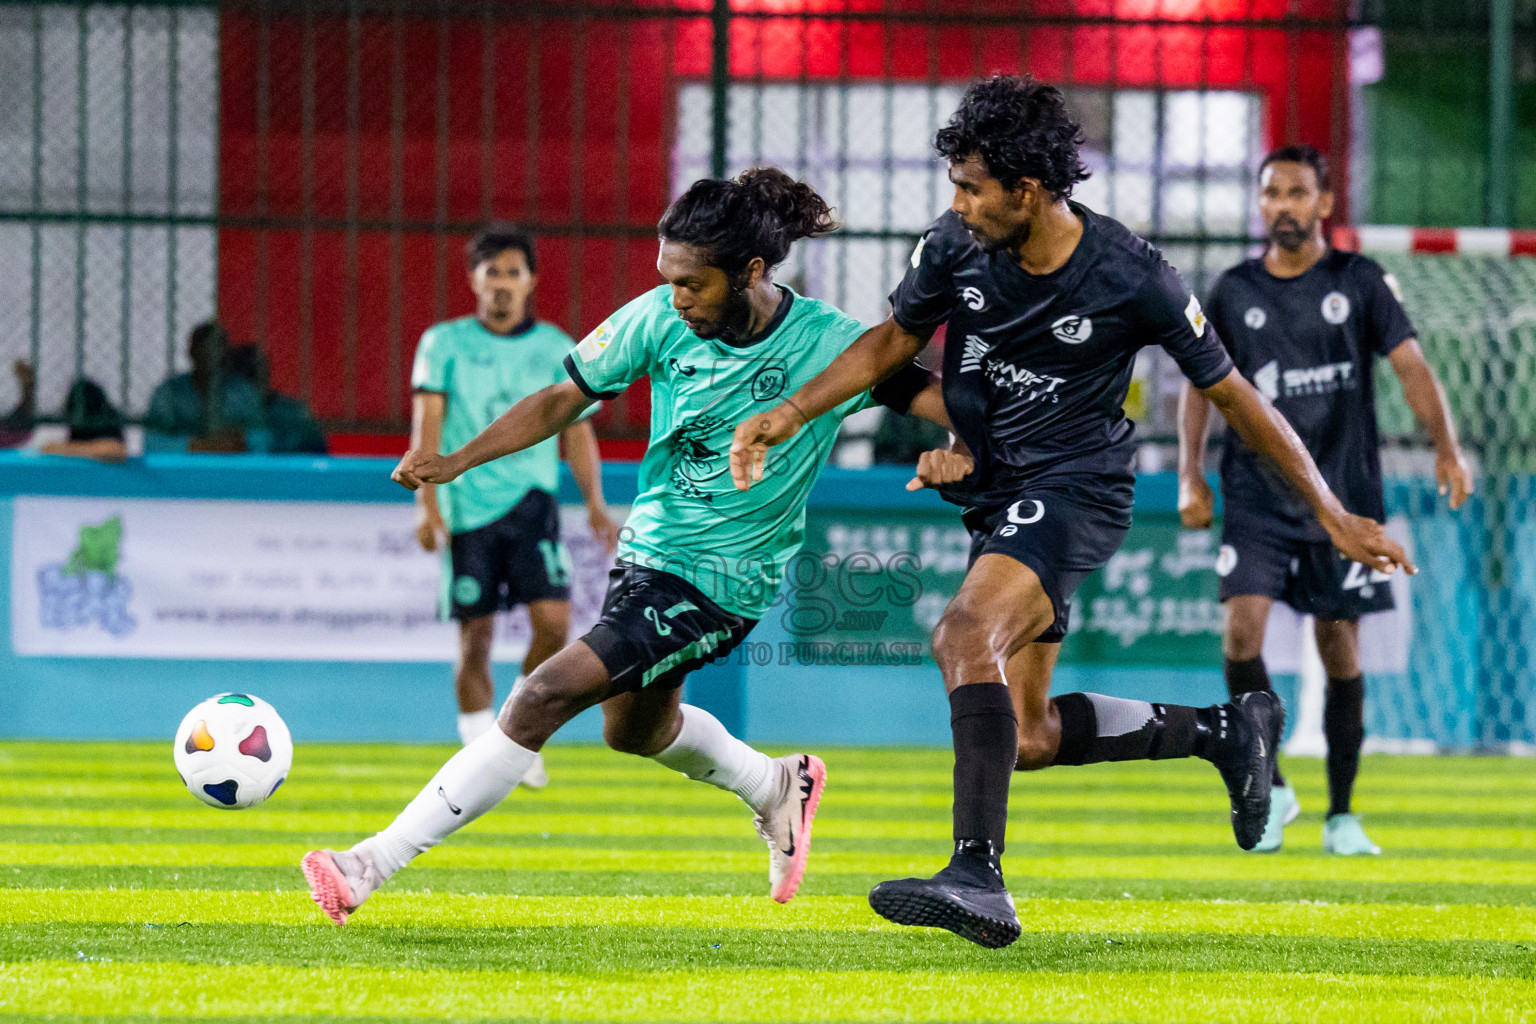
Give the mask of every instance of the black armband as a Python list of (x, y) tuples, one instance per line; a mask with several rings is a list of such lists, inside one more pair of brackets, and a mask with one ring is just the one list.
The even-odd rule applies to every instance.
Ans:
[(872, 389), (871, 394), (876, 402), (898, 413), (907, 414), (915, 397), (929, 386), (937, 378), (914, 360), (902, 367)]

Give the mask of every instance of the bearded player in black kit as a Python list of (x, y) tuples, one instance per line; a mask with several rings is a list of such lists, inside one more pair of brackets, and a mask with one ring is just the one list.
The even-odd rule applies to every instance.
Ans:
[[(1385, 356), (1401, 381), (1408, 403), (1435, 445), (1438, 487), (1456, 510), (1473, 490), (1472, 476), (1462, 455), (1443, 390), (1424, 358), (1391, 276), (1368, 257), (1328, 248), (1322, 226), (1334, 207), (1327, 160), (1311, 145), (1274, 150), (1261, 164), (1259, 208), (1271, 240), (1264, 253), (1223, 273), (1210, 295), (1209, 318), (1238, 367), (1281, 411), (1306, 444), (1330, 486), (1349, 511), (1378, 520), (1385, 516), (1374, 401), (1374, 360)], [(1231, 694), (1271, 689), (1261, 651), (1271, 604), (1277, 599), (1314, 618), (1315, 638), (1329, 680), (1324, 713), (1330, 805), (1323, 832), (1324, 849), (1339, 855), (1378, 854), (1350, 805), (1364, 734), (1359, 617), (1394, 606), (1391, 591), (1375, 568), (1340, 555), (1310, 511), (1242, 438), (1232, 438), (1222, 452), (1221, 483), (1225, 506), (1217, 571), (1227, 615), (1224, 672)], [(1202, 471), (1211, 403), (1185, 385), (1180, 414), (1180, 514), (1186, 528), (1205, 529), (1212, 523), (1214, 497)], [(1285, 825), (1300, 813), (1296, 796), (1276, 770), (1270, 819), (1256, 851), (1279, 850)]]
[(948, 690), (955, 755), (954, 856), (938, 876), (881, 883), (869, 895), (873, 909), (896, 923), (944, 927), (987, 947), (1005, 946), (1018, 938), (1020, 924), (1001, 872), (1011, 771), (1056, 765), (1198, 756), (1214, 762), (1228, 787), (1238, 845), (1252, 848), (1267, 821), (1273, 756), (1284, 714), (1272, 692), (1251, 692), (1226, 705), (1196, 708), (1075, 693), (1049, 698), (1049, 686), (1075, 587), (1117, 549), (1129, 525), (1133, 493), (1133, 427), (1122, 411), (1137, 349), (1160, 343), (1253, 447), (1275, 462), (1343, 551), (1383, 573), (1403, 566), (1405, 555), (1375, 523), (1343, 509), (1282, 417), (1236, 370), (1195, 300), (1157, 250), (1118, 223), (1069, 201), (1073, 186), (1089, 175), (1078, 154), (1083, 137), (1057, 89), (1026, 78), (999, 76), (973, 84), (935, 143), (956, 188), (951, 208), (929, 227), (892, 299), (893, 316), (868, 332), (780, 406), (737, 427), (731, 465), (739, 488), (761, 477), (769, 448), (911, 361), (940, 324), (948, 323), (943, 370), (943, 398), (960, 441), (949, 451), (924, 453), (913, 486), (931, 486), (962, 507), (973, 538), (971, 569), (933, 634), (933, 651)]

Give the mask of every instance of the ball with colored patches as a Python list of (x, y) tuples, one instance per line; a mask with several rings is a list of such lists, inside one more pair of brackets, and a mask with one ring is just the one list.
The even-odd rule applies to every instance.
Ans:
[(274, 707), (257, 697), (240, 693), (222, 693), (202, 702), (188, 712), (177, 730), (173, 751), (176, 768), (187, 789), (200, 800), (220, 809), (245, 809), (262, 803), (278, 789), (290, 770), (293, 751), (291, 734)]

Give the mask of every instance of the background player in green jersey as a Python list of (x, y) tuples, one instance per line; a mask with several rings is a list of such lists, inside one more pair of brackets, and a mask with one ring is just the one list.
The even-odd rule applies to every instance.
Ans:
[[(561, 440), (571, 469), (586, 501), (590, 526), (611, 551), (618, 534), (604, 504), (597, 444), (591, 425), (583, 419), (524, 451), (473, 470), (439, 487), (430, 484), (417, 490), (419, 541), (428, 552), (445, 548), (441, 612), (460, 623), (460, 649), (455, 672), (459, 735), (466, 745), (494, 725), (491, 661), (495, 611), (526, 605), (533, 634), (522, 668), (525, 675), (566, 644), (569, 618), (569, 557), (560, 537), (557, 492)], [(423, 334), (413, 365), (412, 449), (433, 452), (460, 448), (518, 401), (566, 377), (562, 362), (575, 343), (561, 329), (531, 317), (528, 305), (538, 278), (532, 238), (513, 226), (492, 224), (481, 231), (467, 244), (468, 282), (477, 302), (475, 314), (435, 325)], [(541, 785), (542, 766), (536, 765), (528, 782)]]
[(771, 279), (795, 240), (827, 233), (837, 227), (825, 202), (809, 187), (774, 169), (756, 169), (730, 181), (699, 180), (670, 206), (660, 223), (659, 270), (668, 283), (638, 297), (601, 324), (564, 360), (568, 378), (517, 403), (479, 436), (448, 456), (426, 448), (406, 453), (393, 477), (407, 487), (446, 483), (493, 461), (524, 450), (569, 427), (595, 401), (613, 397), (642, 376), (650, 376), (653, 392), (650, 440), (601, 619), (590, 632), (540, 665), (506, 703), (495, 727), (454, 756), (386, 830), (345, 852), (313, 851), (302, 862), (315, 901), (338, 924), (404, 864), (502, 800), (526, 773), (543, 745), (569, 718), (602, 701), (607, 742), (615, 749), (653, 759), (690, 777), (735, 793), (754, 810), (757, 831), (769, 847), (770, 896), (782, 903), (794, 896), (806, 867), (811, 824), (826, 778), (820, 759), (799, 753), (773, 760), (730, 735), (708, 711), (681, 704), (679, 689), (688, 672), (733, 650), (775, 602), (787, 563), (803, 544), (806, 497), (830, 454), (841, 420), (875, 401), (948, 425), (938, 388), (919, 367), (905, 363), (874, 390), (850, 397), (805, 424), (750, 495), (734, 489), (727, 460), (733, 426), (755, 410), (774, 406), (822, 370), (864, 330), (861, 324), (825, 303), (798, 295)]

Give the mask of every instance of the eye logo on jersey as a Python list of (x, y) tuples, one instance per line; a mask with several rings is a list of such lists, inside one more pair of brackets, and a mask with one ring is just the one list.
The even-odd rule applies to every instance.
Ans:
[(1092, 323), (1090, 318), (1073, 315), (1069, 315), (1060, 318), (1052, 324), (1052, 332), (1058, 340), (1068, 344), (1080, 344), (1086, 342), (1092, 335)]
[(1324, 319), (1329, 323), (1335, 325), (1343, 324), (1349, 318), (1351, 307), (1348, 298), (1342, 293), (1338, 291), (1332, 291), (1325, 296), (1321, 305), (1321, 312)]
[(1383, 282), (1387, 287), (1397, 301), (1401, 303), (1403, 299), (1401, 287), (1398, 278), (1393, 273), (1385, 273), (1383, 276)]
[(1279, 397), (1279, 381), (1280, 373), (1278, 362), (1272, 360), (1253, 374), (1252, 382), (1257, 390), (1272, 402)]
[(983, 361), (987, 355), (988, 347), (977, 335), (966, 335), (964, 341), (964, 347), (959, 368), (959, 372), (963, 373), (981, 370)]
[(925, 246), (926, 240), (926, 236), (920, 238), (910, 257), (910, 264), (913, 269), (919, 268), (921, 260), (921, 256)]
[[(1043, 518), (1045, 509), (1042, 502), (1036, 499), (1026, 499), (1014, 503), (1007, 511), (1007, 517), (1010, 523), (1021, 525), (1029, 525), (1039, 521)], [(1027, 515), (1022, 514), (1022, 508), (1027, 505), (1033, 506), (1032, 511)]]
[(1257, 331), (1263, 328), (1267, 321), (1267, 313), (1263, 308), (1255, 306), (1248, 309), (1244, 315), (1244, 322), (1247, 327), (1252, 330)]
[(1206, 325), (1206, 319), (1197, 297), (1192, 294), (1185, 309), (1184, 314), (1196, 336), (1203, 337)]
[(980, 311), (985, 307), (986, 301), (982, 292), (974, 286), (967, 286), (961, 290), (960, 297), (966, 306), (974, 311)]
[(613, 339), (615, 334), (611, 320), (605, 320), (578, 344), (576, 350), (583, 362), (589, 362), (598, 357)]

